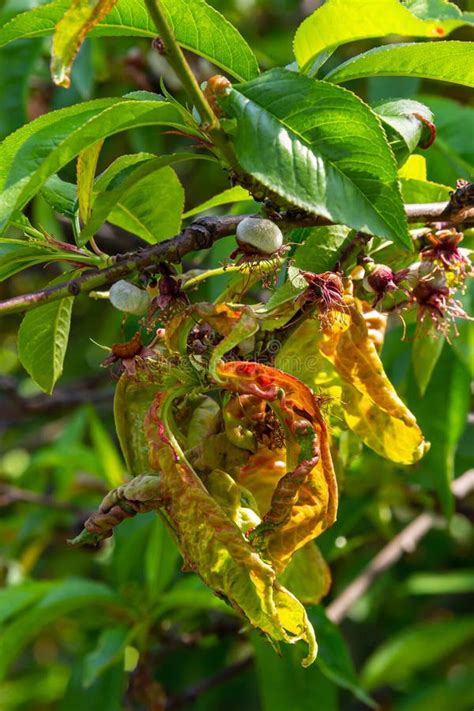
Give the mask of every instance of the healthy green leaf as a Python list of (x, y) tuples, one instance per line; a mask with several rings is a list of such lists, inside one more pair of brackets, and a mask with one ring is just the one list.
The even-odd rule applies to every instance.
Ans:
[(445, 595), (469, 593), (474, 593), (474, 569), (463, 569), (451, 571), (445, 571), (438, 573), (421, 572), (413, 574), (405, 583), (403, 587), (409, 594), (416, 595)]
[(70, 218), (74, 217), (77, 207), (77, 190), (76, 186), (61, 179), (57, 175), (53, 175), (44, 183), (40, 193), (53, 210)]
[(407, 679), (415, 673), (434, 664), (474, 638), (474, 617), (460, 616), (456, 618), (418, 624), (403, 630), (382, 644), (369, 658), (362, 672), (362, 678), (365, 686), (370, 689), (388, 684), (396, 683)]
[(421, 95), (420, 100), (434, 112), (437, 131), (436, 141), (426, 154), (429, 179), (454, 187), (458, 178), (462, 177), (469, 180), (474, 180), (474, 142), (472, 138), (472, 127), (474, 123), (474, 107), (462, 104), (446, 97)]
[(433, 709), (456, 709), (456, 711), (471, 711), (474, 694), (474, 672), (467, 665), (461, 664), (452, 670), (446, 678), (428, 683), (421, 688), (407, 695), (394, 706), (394, 711), (433, 711)]
[(339, 686), (352, 692), (356, 698), (371, 707), (375, 707), (375, 705), (362, 688), (358, 680), (348, 648), (337, 626), (329, 620), (325, 613), (324, 608), (320, 606), (314, 606), (310, 612), (310, 619), (317, 632), (319, 649), (317, 663), (326, 677)]
[(103, 140), (101, 140), (80, 152), (77, 161), (77, 196), (79, 207), (79, 214), (82, 221), (87, 222), (90, 216), (92, 205), (92, 198), (94, 179), (98, 159), (103, 144)]
[(431, 448), (417, 467), (417, 478), (426, 485), (435, 488), (446, 514), (451, 514), (453, 507), (453, 500), (450, 487), (454, 473), (454, 458), (458, 441), (465, 428), (469, 404), (469, 395), (470, 375), (467, 369), (455, 355), (449, 344), (445, 343), (443, 350), (431, 377), (431, 382), (426, 391), (424, 396), (420, 398), (415, 385), (409, 389), (408, 399), (414, 413), (427, 440), (431, 442)]
[(68, 297), (36, 308), (26, 314), (21, 324), (18, 335), (18, 352), (21, 363), (36, 383), (46, 392), (50, 394), (62, 372), (64, 360), (68, 342), (72, 307), (74, 298)]
[(237, 156), (242, 167), (265, 186), (290, 203), (336, 222), (410, 246), (402, 203), (398, 187), (395, 163), (378, 120), (367, 105), (350, 92), (334, 91), (335, 87), (326, 82), (319, 82), (283, 69), (275, 69), (266, 73), (260, 78), (232, 89), (228, 95), (221, 98), (220, 103), (228, 114), (238, 119), (234, 137)]
[(182, 215), (183, 219), (193, 216), (212, 209), (212, 208), (227, 204), (251, 200), (253, 199), (250, 193), (240, 186), (234, 186), (218, 194), (188, 211)]
[(53, 583), (41, 581), (33, 581), (18, 585), (14, 585), (0, 590), (0, 624), (4, 625), (6, 621), (18, 614), (27, 607), (32, 605), (52, 587)]
[(458, 6), (447, 0), (405, 0), (405, 4), (411, 13), (424, 20), (440, 20), (447, 33), (452, 31), (464, 25), (473, 24), (474, 20), (472, 13), (463, 13)]
[[(209, 60), (239, 80), (248, 80), (258, 75), (258, 66), (253, 52), (238, 31), (217, 11), (202, 0), (162, 0), (177, 40), (181, 46)], [(119, 0), (117, 4), (107, 16), (90, 32), (91, 36), (133, 36), (155, 38), (157, 33), (156, 28), (141, 0)], [(53, 33), (55, 27), (70, 4), (68, 0), (56, 0), (51, 3), (19, 15), (0, 29), (0, 46), (19, 38), (46, 36)]]
[(85, 688), (89, 687), (111, 666), (123, 657), (124, 650), (130, 635), (130, 630), (125, 626), (114, 626), (103, 630), (99, 637), (96, 648), (84, 657), (83, 674), (83, 684)]
[(81, 579), (72, 579), (57, 583), (51, 590), (47, 592), (37, 604), (26, 612), (19, 616), (3, 629), (0, 638), (0, 679), (3, 679), (10, 665), (26, 645), (45, 627), (65, 615), (78, 610), (86, 610), (95, 605), (125, 612), (120, 599), (110, 588), (98, 582)]
[(48, 246), (46, 242), (44, 244), (38, 241), (33, 241), (5, 238), (0, 238), (0, 281), (3, 281), (18, 272), (36, 265), (60, 259), (71, 258), (71, 253), (66, 253), (60, 252)]
[(41, 42), (21, 42), (11, 47), (0, 49), (0, 140), (23, 124), (28, 120), (26, 110), (28, 84), (31, 72), (41, 49)]
[(445, 340), (443, 336), (435, 329), (430, 321), (427, 319), (417, 325), (412, 350), (412, 365), (415, 376), (421, 395), (423, 396), (430, 381), (433, 371), (442, 351)]
[(366, 76), (410, 76), (449, 82), (470, 87), (474, 87), (474, 43), (455, 41), (444, 41), (446, 42), (394, 44), (376, 48), (359, 55), (337, 67), (326, 75), (325, 79), (335, 83), (340, 83)]
[(423, 203), (447, 201), (452, 190), (450, 187), (431, 182), (412, 179), (406, 179), (402, 178), (400, 181), (402, 196), (405, 203)]
[(101, 466), (103, 475), (108, 484), (111, 488), (118, 487), (125, 482), (125, 466), (117, 450), (117, 447), (94, 410), (91, 407), (88, 411), (88, 415), (91, 440)]
[(291, 239), (301, 243), (296, 249), (293, 256), (294, 266), (306, 271), (318, 273), (334, 269), (345, 247), (350, 240), (350, 229), (338, 225), (329, 227), (303, 228), (298, 228), (291, 233)]
[(52, 43), (51, 72), (54, 83), (67, 89), (70, 85), (70, 75), (73, 62), (84, 40), (93, 27), (110, 12), (118, 0), (97, 0), (91, 5), (89, 0), (72, 0), (68, 8), (56, 26)]
[(163, 519), (156, 516), (151, 526), (145, 553), (144, 560), (147, 590), (150, 600), (155, 601), (159, 601), (163, 593), (169, 585), (178, 569), (178, 563), (180, 559), (179, 551), (170, 534)]
[(397, 0), (328, 0), (299, 26), (294, 39), (294, 51), (298, 64), (303, 71), (309, 70), (316, 57), (324, 52), (332, 51), (342, 44), (366, 38), (379, 37), (396, 34), (406, 36), (438, 38), (446, 33), (439, 22), (421, 20), (410, 12)]
[(382, 121), (391, 147), (396, 157), (398, 165), (402, 165), (418, 146), (421, 140), (422, 144), (427, 140), (431, 140), (431, 134), (426, 125), (433, 123), (433, 114), (428, 108), (419, 102), (406, 99), (385, 102), (374, 107), (375, 111)]
[(51, 175), (55, 174), (81, 151), (103, 138), (133, 127), (149, 125), (180, 125), (180, 113), (175, 107), (156, 95), (141, 92), (138, 98), (131, 96), (122, 98), (100, 99), (73, 106), (46, 114), (10, 135), (0, 146), (0, 231), (6, 226), (13, 212), (25, 206)]
[(319, 658), (315, 664), (306, 669), (301, 669), (301, 659), (297, 649), (289, 647), (279, 650), (280, 657), (275, 652), (263, 638), (253, 633), (250, 638), (255, 652), (255, 662), (258, 687), (262, 711), (274, 711), (278, 709), (296, 711), (315, 711), (315, 699), (319, 708), (325, 711), (337, 711), (338, 707), (336, 686), (329, 681), (320, 667)]
[[(122, 199), (116, 203), (108, 217), (108, 221), (125, 229), (137, 235), (148, 243), (153, 244), (173, 236), (180, 231), (182, 210), (184, 206), (184, 190), (174, 170), (168, 166), (150, 174), (139, 180), (124, 193)], [(99, 208), (100, 200), (98, 195)]]
[[(120, 158), (96, 180), (95, 188), (100, 190), (94, 200), (91, 217), (81, 232), (79, 243), (83, 244), (90, 239), (106, 219), (136, 234), (149, 243), (154, 243), (171, 236), (179, 232), (184, 201), (184, 191), (176, 175), (169, 165), (184, 160), (191, 160), (203, 157), (188, 153), (179, 153), (151, 159), (143, 158), (134, 164), (124, 160), (127, 156)], [(123, 170), (116, 170), (124, 165)]]

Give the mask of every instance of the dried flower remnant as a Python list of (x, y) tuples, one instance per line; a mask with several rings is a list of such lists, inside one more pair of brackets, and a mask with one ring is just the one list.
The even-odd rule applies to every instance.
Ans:
[(455, 273), (462, 281), (468, 274), (472, 273), (472, 266), (466, 251), (458, 247), (463, 238), (463, 234), (452, 228), (453, 229), (440, 230), (426, 235), (426, 239), (431, 243), (420, 252), (421, 259), (433, 262), (447, 271)]
[(383, 264), (379, 264), (367, 263), (366, 270), (367, 275), (364, 279), (363, 284), (367, 291), (375, 293), (375, 299), (373, 303), (374, 307), (378, 305), (384, 298), (387, 294), (402, 290), (405, 294), (408, 291), (399, 285), (406, 279), (410, 272), (410, 269), (403, 269), (395, 272), (389, 267)]

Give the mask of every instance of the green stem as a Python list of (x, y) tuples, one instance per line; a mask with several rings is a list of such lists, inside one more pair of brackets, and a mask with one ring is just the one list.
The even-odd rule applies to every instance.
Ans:
[[(256, 265), (248, 264), (243, 264), (241, 265), (230, 265), (204, 271), (186, 281), (182, 287), (184, 291), (192, 288), (201, 282), (209, 278), (225, 274), (238, 272), (243, 274), (252, 272)], [(273, 271), (276, 267), (282, 265), (284, 260), (280, 259), (277, 261), (269, 262), (268, 265), (263, 262), (259, 265), (259, 270), (262, 274), (268, 271)]]
[(165, 10), (162, 5), (161, 0), (145, 0), (148, 11), (157, 29), (166, 51), (166, 57), (182, 83), (189, 97), (195, 106), (201, 118), (201, 122), (211, 128), (217, 127), (219, 123), (217, 119), (199, 86), (197, 81), (188, 64), (181, 49), (176, 40)]

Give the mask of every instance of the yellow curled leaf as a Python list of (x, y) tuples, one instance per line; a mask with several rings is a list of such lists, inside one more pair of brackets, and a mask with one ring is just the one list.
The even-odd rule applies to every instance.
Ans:
[(70, 85), (70, 75), (73, 62), (86, 36), (113, 8), (118, 0), (72, 0), (71, 4), (57, 25), (53, 36), (51, 66), (51, 72), (54, 83), (67, 89)]
[(174, 532), (188, 569), (196, 571), (207, 585), (228, 602), (238, 614), (243, 615), (254, 626), (260, 629), (274, 641), (292, 643), (305, 639), (308, 645), (308, 654), (303, 663), (307, 665), (314, 661), (317, 651), (313, 629), (302, 604), (278, 582), (274, 569), (262, 559), (245, 537), (235, 521), (235, 510), (238, 506), (234, 487), (221, 487), (216, 498), (211, 495), (185, 458), (166, 423), (174, 397), (157, 395), (145, 419), (145, 431), (149, 446), (151, 468), (160, 471), (165, 515)]
[(309, 542), (295, 553), (287, 567), (279, 576), (279, 580), (286, 587), (305, 605), (319, 604), (321, 600), (329, 591), (331, 584), (331, 577), (330, 570), (319, 549), (315, 543)]
[(277, 365), (297, 376), (311, 387), (315, 387), (340, 401), (347, 424), (367, 445), (379, 454), (395, 462), (406, 465), (413, 464), (423, 456), (429, 446), (426, 442), (414, 416), (399, 397), (386, 374), (363, 315), (352, 301), (347, 305), (347, 321), (327, 319), (323, 328), (316, 319), (308, 319), (300, 325), (284, 345), (277, 357)]
[[(312, 391), (296, 378), (280, 370), (262, 364), (236, 361), (218, 364), (217, 373), (222, 386), (239, 394), (241, 405), (250, 404), (257, 398), (268, 401), (279, 416), (280, 423), (284, 423), (285, 442), (283, 446), (270, 448), (260, 445), (242, 466), (237, 476), (240, 484), (248, 489), (256, 499), (263, 524), (254, 533), (264, 536), (265, 554), (279, 572), (283, 570), (297, 550), (316, 537), (335, 521), (337, 509), (337, 484), (330, 454), (328, 433), (319, 409), (319, 404)], [(252, 419), (252, 410), (247, 408), (247, 418)]]

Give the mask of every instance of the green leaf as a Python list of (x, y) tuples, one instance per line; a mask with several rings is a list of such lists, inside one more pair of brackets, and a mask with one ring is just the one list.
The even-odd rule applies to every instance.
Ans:
[(157, 95), (140, 92), (140, 98), (130, 97), (94, 100), (46, 114), (10, 135), (0, 146), (0, 231), (5, 227), (14, 211), (24, 207), (51, 175), (55, 174), (81, 151), (103, 138), (133, 127), (149, 125), (180, 125), (180, 115), (179, 110)]
[[(258, 66), (254, 54), (247, 43), (233, 25), (212, 7), (202, 0), (162, 0), (178, 43), (184, 48), (204, 57), (239, 80), (248, 80), (258, 75)], [(91, 32), (90, 36), (131, 36), (155, 38), (157, 33), (156, 28), (141, 0), (119, 0), (115, 7)], [(0, 29), (0, 46), (19, 38), (46, 36), (53, 33), (55, 26), (63, 16), (70, 3), (69, 0), (56, 0), (49, 4), (19, 15)]]
[(423, 203), (447, 201), (452, 190), (450, 187), (427, 181), (423, 181), (412, 179), (407, 179), (401, 178), (400, 183), (403, 200), (407, 203)]
[(77, 202), (77, 190), (76, 186), (61, 179), (56, 175), (52, 175), (45, 183), (41, 189), (41, 194), (53, 210), (70, 218), (73, 218), (76, 212)]
[(286, 70), (275, 69), (248, 83), (240, 85), (220, 100), (225, 111), (238, 119), (234, 139), (238, 159), (243, 168), (268, 188), (290, 203), (336, 222), (410, 246), (403, 207), (398, 187), (395, 163), (378, 120), (367, 105), (350, 92), (342, 91), (326, 82), (319, 82)]
[(0, 238), (0, 281), (7, 279), (16, 273), (36, 265), (67, 257), (72, 257), (70, 253), (59, 252), (51, 247), (45, 242), (44, 244), (38, 241), (4, 238)]
[(449, 82), (470, 87), (474, 87), (474, 43), (455, 41), (444, 41), (446, 42), (394, 44), (376, 48), (359, 55), (337, 67), (324, 78), (335, 83), (340, 83), (366, 76), (410, 76)]
[(370, 689), (389, 684), (398, 683), (410, 678), (414, 674), (433, 665), (474, 638), (474, 617), (465, 616), (457, 618), (417, 624), (403, 630), (388, 640), (371, 655), (365, 665), (362, 674), (362, 678), (365, 686)]
[(310, 667), (305, 669), (301, 669), (301, 656), (295, 648), (285, 646), (278, 656), (265, 639), (254, 633), (250, 636), (255, 653), (255, 662), (259, 693), (262, 711), (290, 710), (295, 711), (315, 711), (315, 699), (319, 709), (326, 711), (337, 711), (338, 707), (337, 698), (337, 689), (327, 678), (322, 671), (318, 661)]
[(438, 573), (423, 572), (412, 574), (403, 585), (403, 589), (408, 593), (412, 595), (444, 595), (474, 593), (474, 569), (460, 569), (462, 570), (446, 571)]
[(317, 662), (326, 677), (339, 686), (352, 692), (362, 702), (372, 707), (376, 706), (362, 688), (358, 680), (348, 648), (337, 626), (327, 618), (323, 606), (316, 606), (310, 610), (310, 619), (316, 630), (319, 648)]
[(29, 120), (26, 111), (28, 84), (31, 72), (41, 50), (41, 42), (21, 42), (11, 47), (0, 49), (0, 140)]
[(472, 711), (472, 701), (474, 697), (474, 672), (467, 665), (461, 664), (451, 670), (446, 678), (429, 683), (411, 693), (401, 700), (393, 707), (395, 711), (432, 711), (436, 709), (440, 711), (454, 709), (458, 711)]
[(90, 217), (92, 206), (92, 198), (94, 179), (98, 159), (103, 144), (103, 140), (91, 145), (79, 153), (77, 161), (77, 196), (79, 207), (79, 214), (82, 221), (87, 222)]
[(124, 626), (115, 626), (103, 630), (99, 637), (97, 645), (95, 649), (84, 657), (83, 674), (83, 684), (85, 688), (89, 687), (108, 669), (122, 657), (130, 635), (130, 629)]
[(159, 601), (163, 592), (169, 585), (178, 569), (178, 563), (180, 559), (180, 555), (177, 547), (172, 539), (168, 529), (163, 519), (157, 516), (154, 520), (151, 527), (144, 559), (147, 589), (150, 600), (155, 601)]
[(424, 321), (417, 324), (412, 349), (412, 364), (413, 370), (421, 395), (423, 396), (429, 383), (434, 369), (443, 349), (445, 338), (434, 327), (430, 320), (426, 319)]
[(446, 515), (453, 511), (453, 499), (450, 487), (454, 473), (454, 458), (458, 441), (465, 428), (469, 404), (470, 374), (464, 365), (455, 355), (449, 344), (445, 343), (444, 347), (431, 377), (431, 381), (424, 396), (420, 398), (415, 385), (410, 387), (407, 398), (427, 440), (431, 442), (431, 448), (417, 467), (416, 477), (426, 485), (435, 488)]
[(299, 228), (291, 232), (291, 239), (301, 243), (296, 249), (293, 256), (294, 266), (306, 271), (318, 273), (334, 269), (344, 249), (350, 240), (350, 229), (339, 225), (329, 227)]
[[(416, 101), (405, 99), (393, 101), (385, 102), (374, 107), (375, 111), (382, 121), (391, 147), (396, 157), (398, 165), (402, 165), (419, 145), (423, 135), (423, 141), (431, 139), (431, 134), (423, 120), (432, 125), (433, 115), (429, 108)], [(429, 134), (425, 140), (425, 133)]]
[(437, 137), (435, 142), (426, 154), (429, 179), (455, 187), (456, 181), (459, 177), (474, 180), (474, 141), (472, 141), (472, 127), (474, 123), (474, 107), (466, 105), (445, 97), (424, 95), (419, 98), (434, 112), (437, 129)]
[(182, 215), (183, 219), (196, 215), (222, 205), (239, 202), (252, 200), (253, 199), (250, 193), (240, 186), (234, 186), (216, 195), (188, 211)]
[(70, 85), (70, 75), (73, 62), (86, 36), (97, 23), (108, 14), (118, 0), (97, 0), (91, 5), (89, 0), (73, 0), (57, 25), (53, 36), (51, 64), (51, 72), (54, 83), (67, 89)]
[(32, 378), (49, 395), (53, 390), (56, 382), (62, 373), (64, 360), (68, 342), (73, 301), (74, 297), (67, 297), (36, 308), (27, 313), (23, 319), (18, 334), (18, 354), (22, 364)]
[[(182, 210), (184, 206), (184, 190), (174, 170), (168, 166), (137, 180), (138, 181), (127, 189), (120, 201), (116, 203), (108, 217), (108, 221), (125, 229), (137, 235), (148, 243), (153, 244), (175, 235), (180, 231)], [(98, 210), (101, 202), (98, 196)], [(107, 195), (106, 200), (111, 198)]]
[(309, 70), (316, 57), (324, 52), (333, 51), (341, 44), (370, 37), (382, 37), (395, 34), (407, 36), (440, 38), (445, 33), (439, 22), (426, 22), (416, 17), (397, 0), (328, 0), (299, 26), (294, 39), (294, 52), (299, 65), (303, 71)]
[(100, 190), (94, 200), (91, 217), (81, 232), (79, 243), (83, 244), (94, 235), (104, 221), (108, 220), (136, 234), (149, 243), (155, 243), (179, 232), (184, 201), (184, 191), (174, 171), (167, 166), (180, 161), (206, 158), (189, 153), (181, 153), (161, 156), (153, 159), (142, 158), (134, 163), (129, 163), (127, 155), (120, 158), (96, 180), (95, 189)]
[(451, 32), (461, 26), (474, 23), (474, 18), (471, 13), (464, 13), (453, 3), (446, 0), (405, 0), (405, 4), (411, 13), (424, 20), (440, 20), (446, 32)]
[(91, 407), (88, 411), (88, 415), (91, 440), (101, 466), (104, 478), (108, 483), (111, 488), (117, 487), (125, 483), (125, 466), (117, 450), (117, 447), (94, 410)]
[(20, 613), (26, 608), (37, 602), (54, 584), (50, 582), (41, 582), (34, 581), (24, 583), (20, 585), (13, 585), (7, 588), (0, 589), (0, 624), (4, 625), (6, 621)]
[(116, 614), (118, 610), (125, 614), (124, 607), (116, 594), (104, 584), (93, 581), (77, 579), (58, 581), (53, 588), (44, 595), (40, 601), (25, 613), (20, 615), (2, 630), (0, 637), (0, 679), (3, 679), (10, 665), (20, 653), (24, 647), (40, 633), (42, 629), (56, 620), (75, 611), (86, 610), (95, 605), (113, 609)]

